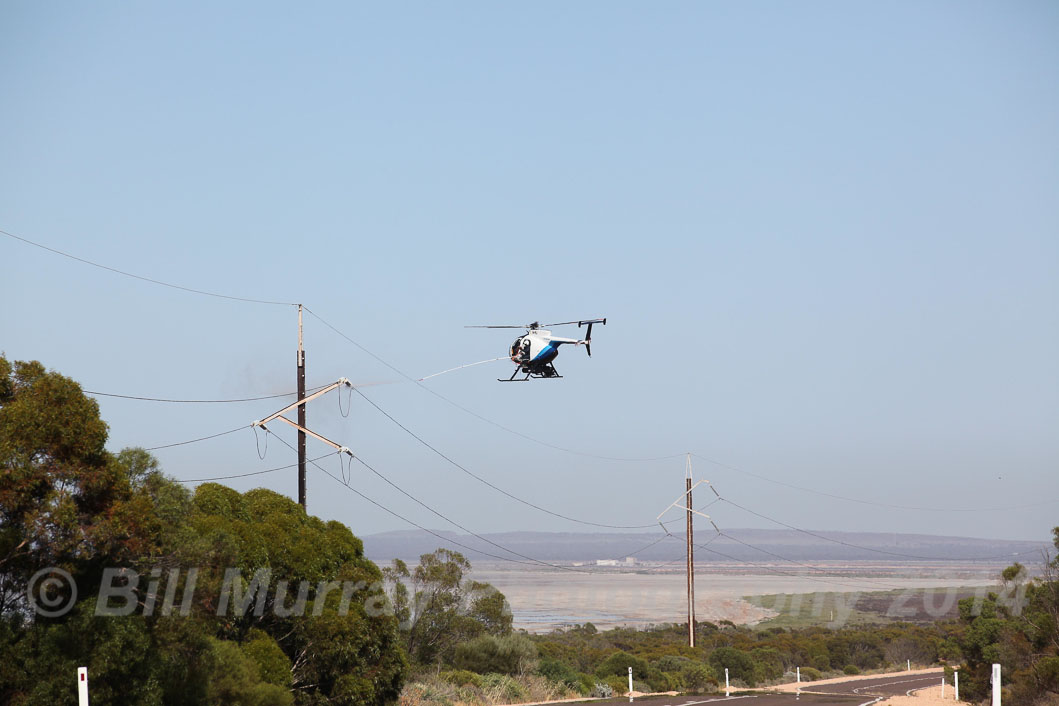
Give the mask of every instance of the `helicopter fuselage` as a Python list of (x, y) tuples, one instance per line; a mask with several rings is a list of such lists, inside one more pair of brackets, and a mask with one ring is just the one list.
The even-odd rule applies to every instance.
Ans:
[(543, 377), (556, 377), (557, 373), (551, 363), (559, 353), (559, 346), (563, 344), (580, 344), (584, 342), (577, 339), (565, 338), (552, 336), (550, 330), (536, 329), (528, 332), (515, 340), (510, 349), (510, 359), (519, 366), (520, 371), (531, 375)]

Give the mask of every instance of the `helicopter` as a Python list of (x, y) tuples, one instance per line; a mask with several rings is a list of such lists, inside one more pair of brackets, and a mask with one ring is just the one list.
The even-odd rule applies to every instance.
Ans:
[[(519, 381), (527, 381), (532, 378), (562, 379), (552, 363), (559, 353), (558, 347), (564, 344), (583, 345), (591, 358), (591, 338), (593, 325), (597, 324), (606, 325), (607, 318), (542, 324), (546, 327), (572, 325), (576, 324), (580, 328), (587, 325), (586, 338), (582, 340), (555, 336), (538, 322), (524, 325), (502, 325), (470, 326), (466, 328), (526, 328), (526, 333), (515, 339), (509, 350), (509, 357), (517, 366), (509, 379), (497, 378), (500, 382)], [(516, 376), (523, 372), (526, 377), (516, 380)]]

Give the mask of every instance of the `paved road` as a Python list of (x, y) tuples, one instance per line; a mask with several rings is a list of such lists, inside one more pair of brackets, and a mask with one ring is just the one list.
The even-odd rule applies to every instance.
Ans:
[(775, 694), (736, 692), (730, 697), (714, 695), (702, 696), (685, 695), (635, 698), (637, 699), (620, 698), (594, 703), (601, 704), (627, 704), (631, 701), (639, 706), (695, 706), (708, 704), (718, 706), (728, 701), (734, 706), (867, 706), (876, 702), (882, 697), (903, 694), (912, 689), (917, 689), (940, 683), (940, 674), (901, 676), (843, 682), (813, 687), (811, 683), (806, 683), (806, 688), (820, 693), (804, 693)]
[(902, 695), (911, 690), (940, 685), (941, 681), (941, 673), (925, 674), (862, 680), (823, 685), (812, 690), (822, 692), (840, 694), (859, 694), (876, 696), (883, 695)]

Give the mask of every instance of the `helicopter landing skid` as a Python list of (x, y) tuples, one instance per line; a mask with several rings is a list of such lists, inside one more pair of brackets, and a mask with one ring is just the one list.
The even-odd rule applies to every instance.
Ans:
[(559, 375), (552, 366), (550, 369), (551, 375), (539, 373), (526, 372), (524, 378), (516, 379), (516, 376), (523, 371), (517, 368), (510, 378), (506, 379), (497, 378), (497, 380), (501, 382), (523, 382), (528, 381), (532, 378), (545, 379), (562, 379), (563, 376)]

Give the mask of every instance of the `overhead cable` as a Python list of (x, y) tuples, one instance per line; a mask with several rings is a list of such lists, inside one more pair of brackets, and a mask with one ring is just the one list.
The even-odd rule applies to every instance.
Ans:
[(453, 466), (475, 479), (507, 497), (522, 504), (542, 512), (568, 521), (591, 526), (614, 529), (642, 529), (654, 527), (656, 523), (630, 526), (626, 525), (616, 525), (583, 520), (550, 510), (527, 500), (521, 498), (501, 488), (484, 478), (471, 471), (432, 445), (396, 419), (358, 389), (354, 391), (359, 395), (380, 413), (424, 446)]
[(918, 511), (943, 512), (983, 512), (1008, 511), (1050, 505), (1059, 503), (1059, 499), (1014, 506), (983, 508), (974, 508), (911, 506), (848, 497), (816, 490), (778, 480), (692, 452), (693, 456), (716, 466), (784, 487), (833, 499), (873, 506), (895, 509)]
[[(233, 479), (253, 476), (267, 474), (282, 470), (285, 470), (297, 467), (299, 463), (295, 463), (284, 466), (258, 471), (239, 474), (206, 478), (184, 479), (172, 479), (176, 482), (181, 483), (191, 483), (212, 481)], [(314, 462), (335, 454), (326, 454), (313, 459)]]
[[(524, 565), (539, 566), (538, 563), (516, 559), (500, 555), (496, 555), (478, 548), (473, 547), (429, 529), (405, 517), (376, 501), (340, 479), (315, 462), (311, 462), (313, 466), (340, 485), (354, 494), (392, 516), (418, 529), (427, 533), (448, 544), (462, 548), (469, 551), (502, 561)], [(569, 567), (559, 567), (571, 571), (578, 571)], [(294, 448), (287, 444), (289, 448)]]
[(212, 439), (237, 432), (251, 427), (248, 425), (244, 425), (237, 428), (211, 435), (183, 441), (151, 447), (147, 447), (143, 450), (150, 451), (191, 444)]
[[(295, 392), (284, 393), (254, 397), (226, 399), (178, 399), (128, 395), (88, 390), (82, 390), (86, 394), (116, 398), (167, 403), (238, 403), (272, 399), (293, 396), (299, 394)], [(322, 389), (323, 385), (306, 390), (307, 393)]]
[[(527, 563), (546, 566), (551, 568), (582, 573), (584, 573), (571, 567), (567, 567), (537, 559), (507, 548), (467, 528), (461, 524), (453, 520), (434, 508), (415, 497), (393, 482), (383, 474), (363, 460), (360, 456), (356, 455), (354, 457), (358, 462), (393, 488), (429, 511), (438, 517), (466, 533), (503, 551), (526, 560), (520, 563)], [(291, 450), (296, 450), (290, 444), (280, 437), (276, 437)], [(347, 482), (342, 484), (361, 495), (354, 489)], [(325, 470), (314, 462), (313, 465), (322, 470)], [(493, 555), (488, 555), (497, 558), (503, 558)]]
[(101, 269), (138, 280), (191, 293), (223, 299), (260, 304), (288, 306), (297, 306), (297, 303), (267, 300), (228, 295), (179, 285), (125, 271), (80, 257), (42, 244), (0, 229), (0, 233), (14, 239), (49, 252)]
[[(953, 561), (954, 557), (927, 556), (890, 551), (856, 544), (800, 528), (746, 507), (724, 497), (723, 501), (754, 516), (764, 519), (791, 530), (829, 542), (865, 551), (886, 555), (920, 560)], [(1014, 552), (1005, 554), (983, 557), (955, 558), (964, 561), (986, 561), (1011, 558), (1023, 555), (1026, 552)], [(1041, 544), (1042, 548), (1048, 546)]]

